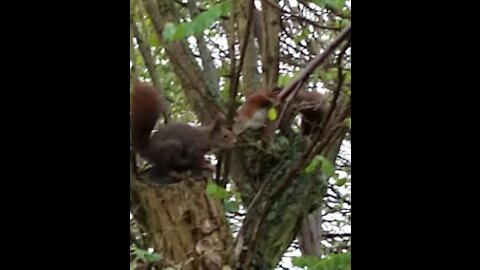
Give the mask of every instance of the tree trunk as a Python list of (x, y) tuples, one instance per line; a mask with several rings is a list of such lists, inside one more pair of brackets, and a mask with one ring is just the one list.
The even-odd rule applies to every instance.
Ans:
[(230, 245), (232, 239), (221, 201), (206, 194), (206, 179), (189, 178), (185, 176), (181, 183), (159, 186), (151, 184), (136, 182), (132, 187), (132, 191), (139, 200), (139, 210), (145, 215), (144, 219), (149, 232), (153, 239), (154, 249), (162, 255), (161, 265), (179, 266), (183, 269), (191, 270), (202, 269), (220, 269), (224, 264), (224, 257), (227, 249)]
[(298, 235), (299, 245), (300, 250), (303, 255), (318, 256), (322, 256), (322, 243), (321, 245), (323, 231), (321, 226), (323, 222), (322, 215), (322, 208), (320, 207), (315, 211), (307, 216), (302, 222)]

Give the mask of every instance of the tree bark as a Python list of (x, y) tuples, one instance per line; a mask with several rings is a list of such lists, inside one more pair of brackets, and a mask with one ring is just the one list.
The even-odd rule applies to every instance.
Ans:
[(264, 78), (263, 84), (266, 89), (272, 89), (277, 86), (279, 71), (279, 58), (280, 24), (280, 14), (276, 8), (271, 5), (275, 5), (278, 9), (278, 3), (268, 3), (262, 2), (262, 16), (263, 20), (262, 23), (263, 29), (262, 38), (262, 67)]
[(153, 239), (154, 249), (162, 255), (162, 265), (181, 266), (181, 269), (193, 270), (200, 269), (220, 269), (224, 264), (225, 253), (232, 240), (227, 220), (226, 220), (222, 202), (206, 194), (206, 180), (184, 176), (183, 180), (179, 183), (160, 186), (138, 182), (132, 186), (132, 191), (139, 199), (139, 210), (146, 215), (144, 219), (149, 232)]
[[(208, 84), (203, 71), (195, 60), (193, 54), (185, 41), (178, 41), (168, 42), (163, 39), (163, 31), (166, 23), (171, 22), (178, 23), (178, 13), (175, 8), (173, 1), (166, 1), (144, 0), (146, 10), (153, 23), (153, 26), (158, 37), (163, 44), (174, 71), (181, 83), (188, 101), (192, 106), (199, 119), (203, 123), (210, 122), (214, 119), (222, 118), (222, 112), (218, 109), (220, 104), (208, 93), (215, 93), (216, 89), (209, 89)], [(207, 101), (209, 106), (204, 106)]]

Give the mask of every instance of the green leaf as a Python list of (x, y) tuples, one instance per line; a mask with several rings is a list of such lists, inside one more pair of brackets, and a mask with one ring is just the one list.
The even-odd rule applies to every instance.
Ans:
[(335, 168), (334, 164), (327, 159), (323, 157), (321, 169), (323, 173), (328, 177), (326, 178), (332, 177), (335, 173)]
[(318, 168), (320, 164), (323, 159), (323, 157), (319, 155), (316, 155), (305, 169), (305, 172), (308, 174), (312, 173), (314, 171)]
[(309, 270), (346, 270), (351, 268), (351, 253), (344, 253), (340, 254), (333, 254), (326, 258), (321, 260), (313, 266), (309, 267)]
[(172, 40), (179, 40), (184, 38), (186, 34), (186, 24), (181, 24), (177, 26), (175, 33), (172, 38)]
[(334, 176), (335, 172), (335, 168), (334, 164), (324, 157), (320, 155), (316, 155), (305, 169), (304, 171), (308, 174), (312, 173), (313, 172), (320, 167), (323, 174), (325, 174), (327, 178)]
[(330, 81), (335, 81), (337, 78), (338, 74), (338, 70), (335, 68), (331, 68), (327, 69), (324, 69), (319, 71), (319, 75), (322, 80), (327, 82)]
[(206, 189), (207, 194), (213, 197), (224, 199), (228, 198), (229, 194), (226, 190), (212, 182), (209, 182)]
[(234, 192), (234, 196), (236, 200), (236, 201), (240, 202), (241, 200), (241, 193), (237, 191), (238, 192)]
[(297, 43), (298, 43), (306, 38), (307, 38), (310, 33), (310, 30), (307, 28), (303, 28), (301, 32), (296, 36), (295, 35), (294, 42)]
[(273, 107), (271, 107), (268, 111), (268, 119), (271, 121), (275, 121), (273, 120), (277, 119), (277, 110)]
[(278, 85), (286, 85), (293, 79), (293, 75), (287, 74), (281, 74), (278, 78)]
[(221, 5), (216, 5), (211, 8), (210, 9), (208, 12), (212, 17), (216, 18), (220, 18), (220, 17), (222, 14), (222, 5), (220, 4)]
[(172, 39), (176, 32), (176, 26), (172, 23), (166, 23), (165, 26), (163, 33), (163, 37), (167, 40), (172, 40)]
[(316, 4), (321, 7), (322, 7), (324, 6), (326, 1), (324, 0), (312, 0), (311, 2), (315, 3)]
[(150, 34), (148, 38), (148, 43), (149, 41), (150, 46), (155, 47), (161, 46), (160, 45), (160, 43), (158, 38), (156, 34), (157, 33), (152, 33), (154, 34)]
[[(173, 38), (167, 40), (173, 40), (182, 39), (194, 35), (202, 34), (204, 30), (211, 26), (214, 23), (219, 20), (222, 15), (226, 15), (230, 12), (232, 8), (232, 3), (228, 2), (218, 4), (214, 5), (208, 10), (199, 14), (199, 15), (192, 19), (192, 21), (177, 25), (177, 29), (173, 34), (171, 29), (167, 29), (167, 25), (166, 27), (167, 33), (166, 37)], [(165, 36), (165, 30), (164, 33)]]
[(192, 21), (192, 24), (195, 24), (195, 33), (198, 34), (203, 32), (203, 30), (207, 28), (212, 21), (214, 21), (213, 19), (207, 11), (200, 14)]
[(153, 254), (148, 253), (146, 254), (145, 255), (145, 259), (150, 262), (154, 262), (159, 260), (163, 258), (162, 257), (160, 254), (156, 253), (151, 253)]
[(213, 195), (217, 193), (219, 188), (219, 186), (213, 183), (209, 183), (207, 186), (207, 190), (206, 190), (208, 195)]
[(347, 182), (347, 178), (340, 178), (342, 179), (337, 179), (336, 184), (338, 186), (344, 186)]
[(345, 0), (335, 0), (332, 2), (334, 2), (333, 6), (338, 10), (341, 11), (345, 5)]
[(191, 36), (195, 34), (195, 27), (194, 23), (190, 23), (192, 22), (184, 24), (185, 26), (185, 37), (187, 37)]
[(311, 267), (318, 263), (320, 260), (320, 258), (313, 256), (302, 256), (298, 257), (293, 257), (292, 260), (292, 264), (297, 267)]
[(351, 128), (351, 118), (350, 117), (344, 120), (345, 126), (346, 124), (348, 128)]
[(237, 212), (239, 209), (239, 203), (235, 201), (226, 201), (224, 205), (224, 208), (226, 212)]
[(228, 15), (232, 9), (232, 3), (229, 1), (225, 2), (224, 2), (220, 4), (222, 13), (222, 15)]

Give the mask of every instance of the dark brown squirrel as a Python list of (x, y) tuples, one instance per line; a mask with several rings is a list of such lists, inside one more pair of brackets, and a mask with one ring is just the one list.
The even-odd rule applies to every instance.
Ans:
[(207, 126), (197, 127), (182, 123), (169, 124), (158, 127), (157, 131), (151, 134), (157, 122), (161, 117), (164, 106), (164, 100), (156, 89), (152, 86), (136, 80), (134, 83), (132, 97), (132, 142), (134, 150), (153, 165), (149, 176), (169, 176), (176, 172), (176, 173), (188, 171), (197, 172), (207, 169), (213, 169), (209, 163), (205, 160), (204, 156), (211, 151), (219, 149), (232, 147), (236, 142), (236, 138), (231, 131), (221, 126), (219, 121), (215, 121), (211, 124)]
[[(279, 101), (277, 96), (281, 89), (277, 87), (271, 91), (267, 90), (256, 91), (246, 96), (246, 100), (245, 102), (238, 111), (233, 128), (234, 133), (238, 135), (247, 129), (258, 129), (266, 126), (267, 118), (267, 112), (270, 107), (278, 105)], [(307, 135), (313, 134), (320, 126), (321, 122), (328, 112), (329, 104), (326, 102), (328, 97), (318, 92), (309, 92), (301, 89), (296, 95), (293, 101), (293, 105), (298, 108), (303, 117), (301, 127), (302, 134)], [(287, 113), (292, 113), (292, 108), (291, 110)]]

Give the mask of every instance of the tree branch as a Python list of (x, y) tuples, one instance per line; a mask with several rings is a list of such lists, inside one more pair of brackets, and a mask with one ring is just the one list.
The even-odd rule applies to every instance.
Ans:
[[(211, 91), (198, 64), (194, 59), (193, 54), (184, 40), (180, 41), (167, 42), (163, 38), (163, 33), (164, 27), (167, 22), (174, 22), (178, 21), (178, 13), (174, 8), (173, 2), (167, 1), (143, 0), (145, 8), (152, 22), (153, 27), (160, 41), (164, 42), (164, 47), (167, 54), (176, 74), (180, 81), (183, 89), (189, 102), (192, 106), (198, 117), (201, 122), (210, 122), (214, 119), (224, 119), (226, 115), (224, 111), (212, 97), (208, 95)], [(207, 102), (209, 106), (204, 106)]]
[[(233, 118), (235, 114), (236, 110), (235, 102), (238, 92), (239, 80), (246, 54), (251, 27), (253, 15), (254, 5), (254, 0), (249, 1), (247, 22), (247, 26), (245, 30), (245, 35), (243, 40), (239, 40), (242, 42), (241, 46), (241, 50), (239, 62), (238, 67), (236, 67), (235, 55), (234, 50), (234, 38), (231, 42), (230, 50), (231, 66), (231, 73), (233, 77), (231, 79), (231, 85), (229, 94), (229, 109), (227, 115), (227, 125), (231, 126), (233, 122)], [(222, 151), (221, 157), (225, 160), (223, 179), (227, 179), (230, 171), (231, 151)], [(231, 20), (233, 25), (235, 21), (235, 12), (232, 12)], [(235, 32), (233, 26), (232, 33)], [(221, 171), (220, 170), (217, 166), (217, 171)], [(222, 163), (218, 163), (221, 165)]]
[[(272, 89), (277, 86), (278, 82), (279, 68), (279, 48), (281, 20), (279, 11), (270, 5), (273, 3), (265, 4), (262, 1), (263, 35), (261, 56), (263, 75), (264, 80), (263, 84), (266, 89)], [(278, 4), (272, 4), (276, 6)]]
[[(132, 24), (133, 32), (138, 44), (140, 52), (144, 60), (146, 66), (150, 74), (151, 79), (153, 84), (156, 89), (160, 90), (159, 93), (164, 101), (167, 100), (162, 89), (156, 70), (156, 66), (152, 57), (150, 53), (150, 47), (145, 41), (138, 28), (133, 21)], [(170, 117), (169, 106), (167, 102), (164, 102), (164, 109), (163, 113), (165, 125), (169, 123)]]
[(240, 75), (243, 65), (246, 51), (250, 34), (251, 26), (252, 22), (254, 5), (254, 0), (249, 1), (248, 11), (247, 26), (245, 30), (245, 35), (241, 45), (241, 52), (238, 67), (235, 67), (232, 63), (232, 73), (235, 76), (232, 78), (232, 82), (230, 91), (229, 110), (227, 118), (230, 125), (233, 121), (233, 117), (235, 113), (235, 99), (237, 95)]
[(331, 55), (338, 46), (346, 39), (351, 35), (351, 24), (349, 24), (336, 38), (325, 50), (322, 54), (318, 55), (315, 59), (310, 62), (299, 76), (280, 92), (279, 97), (280, 100), (284, 100), (294, 89), (298, 84), (304, 82), (308, 77), (327, 57)]
[(279, 7), (274, 3), (269, 0), (262, 0), (262, 2), (264, 2), (270, 5), (275, 8), (282, 13), (290, 16), (291, 19), (294, 19), (300, 22), (304, 22), (309, 24), (316, 28), (321, 29), (337, 31), (340, 31), (341, 29), (337, 27), (327, 26), (321, 25), (309, 19), (299, 15), (294, 14)]
[[(206, 75), (206, 80), (209, 85), (208, 89), (212, 91), (211, 95), (218, 98), (219, 92), (219, 77), (217, 71), (213, 62), (213, 58), (211, 54), (206, 45), (205, 39), (202, 33), (195, 36), (197, 43), (204, 70)], [(199, 10), (197, 5), (196, 0), (188, 0), (187, 6), (189, 10), (192, 17), (198, 16)]]

